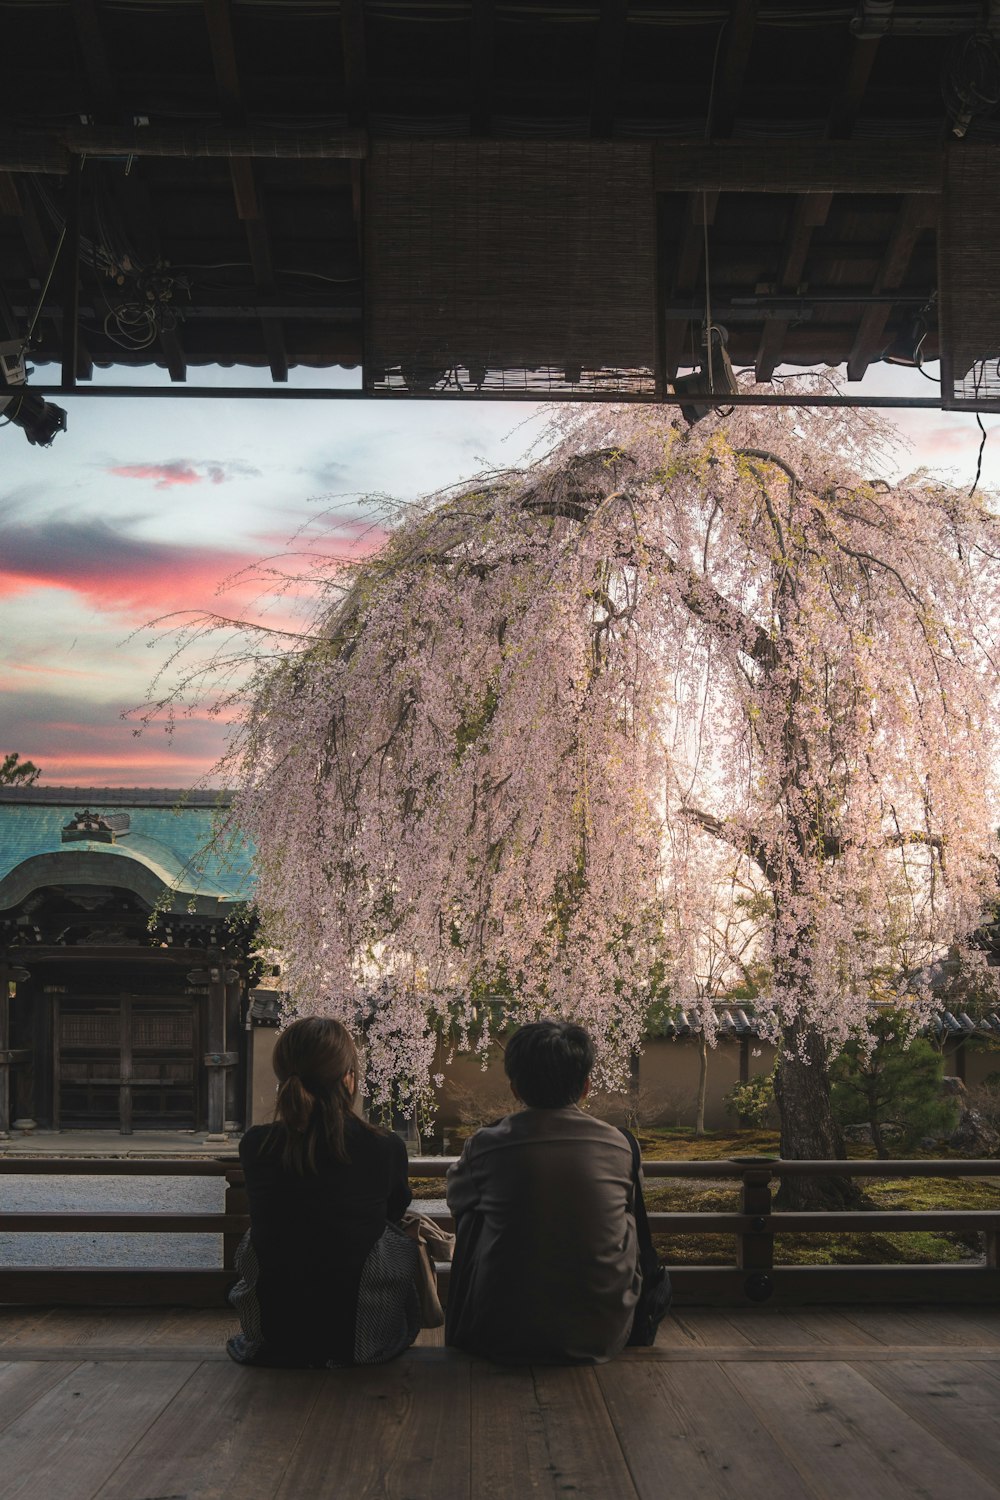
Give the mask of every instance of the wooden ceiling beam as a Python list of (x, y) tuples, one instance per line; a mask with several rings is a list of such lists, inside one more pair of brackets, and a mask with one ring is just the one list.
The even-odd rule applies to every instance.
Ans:
[(843, 140), (849, 138), (861, 108), (879, 48), (880, 36), (852, 37), (846, 61), (835, 88), (828, 120), (827, 137), (832, 140)]
[[(866, 91), (882, 34), (849, 37), (845, 58), (835, 84), (825, 134), (829, 141), (846, 140), (850, 137)], [(832, 197), (829, 193), (801, 195), (797, 202), (780, 278), (780, 290), (794, 290), (803, 276), (812, 241), (813, 230), (826, 222)], [(769, 381), (780, 362), (788, 321), (774, 320), (764, 325), (755, 363), (755, 377), (758, 382)]]
[[(46, 284), (52, 265), (55, 247), (49, 245), (31, 197), (28, 192), (18, 191), (15, 179), (10, 177), (2, 198), (11, 216), (16, 219), (27, 254), (29, 267), (40, 290)], [(82, 340), (78, 340), (77, 353), (77, 373), (80, 379), (90, 379), (92, 375), (92, 360)], [(59, 349), (63, 348), (63, 319), (61, 309), (54, 308), (45, 315), (54, 330)], [(0, 174), (0, 185), (2, 185), (4, 174)]]
[[(675, 263), (672, 299), (678, 299), (693, 296), (696, 290), (703, 261), (705, 227), (713, 224), (719, 196), (717, 192), (691, 193), (687, 200), (685, 221)], [(668, 379), (674, 379), (690, 339), (688, 322), (675, 320), (668, 323), (663, 337), (662, 352), (664, 371)]]
[(592, 72), (592, 89), (590, 113), (590, 136), (594, 139), (609, 139), (613, 136), (615, 109), (622, 71), (629, 6), (629, 0), (601, 0), (595, 40), (595, 48)]
[[(733, 0), (730, 14), (718, 39), (706, 111), (706, 141), (730, 136), (734, 124), (748, 64), (759, 0)], [(673, 296), (682, 296), (693, 291), (697, 283), (703, 257), (705, 224), (713, 223), (719, 190), (709, 189), (690, 193), (685, 224), (674, 272)], [(661, 348), (665, 375), (671, 380), (675, 377), (682, 354), (690, 339), (688, 324), (669, 324), (663, 336)]]
[[(233, 31), (231, 0), (203, 0), (207, 31), (223, 120), (233, 126), (245, 126), (245, 112)], [(230, 159), (230, 172), (237, 215), (243, 224), (257, 293), (271, 294), (274, 282), (270, 242), (264, 211), (258, 192), (253, 161), (247, 158)], [(289, 365), (282, 324), (278, 318), (260, 318), (261, 333), (273, 380), (278, 383), (287, 382)], [(342, 16), (348, 1), (342, 0)]]
[[(903, 286), (916, 243), (924, 231), (938, 225), (938, 201), (914, 194), (904, 200), (885, 252), (875, 287), (875, 293), (889, 292)], [(861, 318), (847, 362), (847, 374), (850, 381), (861, 380), (871, 362), (877, 358), (885, 344), (886, 332), (894, 304), (884, 303), (867, 307)]]
[(117, 87), (94, 0), (72, 0), (73, 21), (77, 45), (82, 58), (95, 115), (117, 116), (119, 100)]
[(495, 0), (472, 0), (471, 9), (469, 88), (470, 86), (470, 130), (474, 137), (487, 137), (491, 134), (492, 114), (491, 104), (494, 63)]
[(657, 142), (654, 147), (654, 184), (657, 191), (682, 192), (708, 190), (733, 192), (788, 193), (848, 192), (866, 195), (907, 192), (937, 194), (943, 189), (944, 152), (941, 146), (895, 140), (890, 151), (879, 141), (816, 142), (799, 138), (780, 139), (703, 142)]
[(706, 128), (706, 139), (728, 138), (732, 134), (748, 67), (760, 0), (732, 0), (730, 16), (725, 23), (715, 70), (714, 85), (711, 89), (711, 102)]
[[(123, 123), (120, 99), (95, 0), (73, 0), (73, 16), (76, 36), (93, 102), (93, 115), (115, 125)], [(161, 250), (148, 190), (138, 173), (116, 176), (112, 180), (112, 190), (127, 223), (137, 223), (139, 232), (156, 258), (161, 259)], [(181, 383), (186, 380), (186, 358), (177, 330), (158, 327), (158, 340), (171, 381)]]
[[(364, 7), (364, 0), (340, 0), (340, 29), (343, 60), (346, 111), (349, 127), (360, 127), (364, 125), (368, 111), (368, 73)], [(364, 262), (363, 176), (359, 162), (353, 161), (352, 166), (352, 208), (354, 219), (359, 275)]]
[(345, 93), (348, 121), (351, 126), (363, 125), (367, 115), (368, 83), (367, 52), (365, 29), (364, 0), (340, 0), (340, 22), (345, 81)]
[[(832, 201), (832, 193), (799, 196), (794, 207), (785, 244), (776, 292), (793, 294), (798, 291), (811, 245), (813, 230), (825, 224)], [(756, 370), (755, 377), (758, 382), (770, 381), (778, 363), (789, 325), (788, 320), (775, 318), (765, 322), (755, 361)]]

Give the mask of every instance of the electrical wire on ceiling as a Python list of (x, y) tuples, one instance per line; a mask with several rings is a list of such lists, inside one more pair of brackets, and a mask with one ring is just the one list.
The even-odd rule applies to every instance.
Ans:
[(956, 40), (946, 52), (942, 72), (941, 89), (952, 132), (958, 138), (964, 137), (976, 116), (991, 113), (1000, 102), (1000, 56), (990, 32), (978, 30)]

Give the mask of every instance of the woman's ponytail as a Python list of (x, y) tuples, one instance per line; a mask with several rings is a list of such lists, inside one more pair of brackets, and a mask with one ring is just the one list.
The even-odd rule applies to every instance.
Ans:
[(317, 1141), (322, 1141), (331, 1156), (344, 1163), (349, 1161), (346, 1143), (346, 1119), (352, 1115), (357, 1089), (358, 1058), (354, 1042), (346, 1028), (336, 1020), (313, 1017), (295, 1021), (279, 1037), (273, 1060), (279, 1083), (275, 1107), (275, 1124), (285, 1126), (284, 1166), (301, 1174), (317, 1171)]

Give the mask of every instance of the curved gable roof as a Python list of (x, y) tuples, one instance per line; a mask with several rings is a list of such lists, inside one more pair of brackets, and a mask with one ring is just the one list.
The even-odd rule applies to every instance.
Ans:
[[(11, 909), (35, 889), (51, 885), (109, 885), (131, 889), (150, 905), (158, 904), (170, 910), (216, 914), (251, 895), (251, 849), (245, 840), (218, 834), (218, 820), (230, 801), (225, 793), (186, 793), (167, 789), (35, 788), (0, 788), (0, 910)], [(64, 844), (61, 830), (84, 807), (102, 814), (128, 812), (130, 827), (111, 842), (83, 839)]]

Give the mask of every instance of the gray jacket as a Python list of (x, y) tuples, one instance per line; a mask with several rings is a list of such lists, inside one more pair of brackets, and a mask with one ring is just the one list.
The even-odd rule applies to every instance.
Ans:
[(622, 1132), (573, 1106), (557, 1109), (525, 1109), (477, 1132), (467, 1143), (460, 1159), (448, 1172), (447, 1202), (457, 1221), (458, 1238), (447, 1307), (446, 1342), (471, 1352), (507, 1361), (602, 1362), (618, 1353), (627, 1341), (641, 1284), (634, 1214), (631, 1150)]

